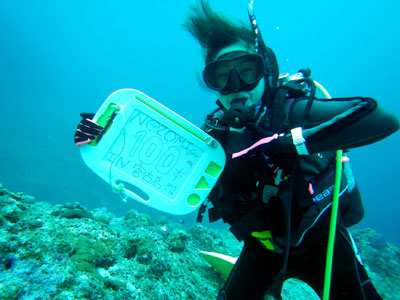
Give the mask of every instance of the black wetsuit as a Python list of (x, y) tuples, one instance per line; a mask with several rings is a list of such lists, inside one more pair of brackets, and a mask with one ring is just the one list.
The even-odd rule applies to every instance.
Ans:
[[(267, 153), (260, 153), (244, 156), (239, 160), (231, 159), (232, 154), (250, 146), (258, 140), (274, 133), (270, 128), (270, 114), (269, 110), (257, 123), (247, 127), (243, 133), (215, 129), (225, 125), (219, 118), (217, 126), (205, 129), (222, 144), (227, 154), (227, 165), (210, 197), (214, 207), (210, 211), (210, 221), (221, 218), (232, 226), (231, 230), (239, 240), (244, 240), (243, 250), (218, 299), (264, 299), (264, 295), (272, 286), (276, 291), (277, 285), (275, 279), (281, 271), (284, 263), (284, 252), (278, 253), (265, 249), (259, 241), (250, 234), (254, 231), (271, 230), (273, 239), (283, 249), (287, 240), (286, 228), (289, 223), (295, 241), (291, 240), (285, 278), (295, 277), (304, 280), (322, 297), (330, 214), (330, 206), (307, 224), (311, 224), (305, 232), (303, 224), (307, 214), (315, 203), (307, 192), (306, 185), (331, 168), (335, 149), (348, 149), (373, 143), (395, 132), (400, 127), (397, 118), (379, 107), (375, 100), (368, 98), (344, 98), (346, 99), (314, 100), (306, 118), (302, 118), (307, 108), (308, 100), (285, 100), (282, 133), (289, 133), (292, 128), (302, 126), (307, 148), (311, 155), (301, 156), (295, 154), (278, 156), (271, 162), (266, 159)], [(350, 237), (346, 227), (358, 222), (362, 213), (352, 219), (353, 212), (347, 212), (348, 208), (342, 206), (339, 213), (334, 255), (334, 264), (332, 278), (331, 299), (382, 299), (370, 282), (367, 274), (356, 257)], [(263, 186), (271, 186), (278, 191), (276, 195), (266, 200)], [(287, 219), (287, 206), (281, 204), (284, 195), (290, 199), (290, 224)], [(277, 168), (283, 169), (283, 183), (275, 182)], [(289, 152), (282, 148), (282, 153)], [(354, 192), (359, 195), (355, 187)]]

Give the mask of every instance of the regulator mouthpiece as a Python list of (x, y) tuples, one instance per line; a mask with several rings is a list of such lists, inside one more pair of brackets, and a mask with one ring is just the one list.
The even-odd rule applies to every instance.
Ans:
[(229, 110), (225, 113), (225, 121), (229, 127), (240, 129), (244, 127), (249, 120), (250, 118), (250, 113), (249, 109), (245, 106), (246, 98), (236, 98), (231, 102), (231, 106)]

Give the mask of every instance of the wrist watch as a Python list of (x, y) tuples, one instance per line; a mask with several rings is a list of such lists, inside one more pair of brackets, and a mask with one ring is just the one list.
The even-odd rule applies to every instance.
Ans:
[(303, 136), (302, 131), (302, 127), (296, 127), (298, 128), (293, 128), (291, 131), (293, 142), (298, 154), (301, 155), (309, 155), (309, 153), (306, 147), (305, 143), (306, 141)]

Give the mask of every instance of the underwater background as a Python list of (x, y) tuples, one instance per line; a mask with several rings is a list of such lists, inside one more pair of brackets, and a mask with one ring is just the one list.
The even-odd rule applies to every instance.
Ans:
[[(181, 25), (189, 11), (189, 1), (129, 1), (125, 0), (107, 1), (59, 1), (41, 0), (36, 1), (2, 0), (0, 5), (0, 182), (10, 190), (26, 192), (39, 200), (55, 204), (77, 201), (89, 208), (106, 207), (117, 215), (124, 215), (131, 207), (156, 218), (164, 214), (132, 201), (124, 204), (106, 183), (85, 166), (73, 141), (73, 135), (80, 120), (79, 112), (95, 112), (110, 93), (120, 88), (135, 88), (149, 95), (197, 125), (201, 125), (206, 114), (215, 107), (215, 95), (199, 84), (203, 63), (200, 47)], [(399, 4), (393, 0), (375, 1), (285, 1), (255, 1), (254, 7), (265, 41), (276, 52), (282, 73), (294, 73), (304, 67), (311, 67), (313, 78), (323, 84), (334, 97), (366, 96), (375, 98), (387, 109), (399, 115), (398, 76), (400, 65)], [(400, 227), (399, 176), (397, 172), (400, 168), (399, 155), (400, 142), (398, 133), (382, 141), (350, 152), (351, 164), (362, 193), (366, 214), (357, 228), (371, 227), (383, 234), (388, 241), (400, 247)], [(248, 22), (246, 1), (215, 0), (210, 2), (214, 9)], [(195, 223), (196, 213), (185, 216), (167, 216), (189, 225)]]

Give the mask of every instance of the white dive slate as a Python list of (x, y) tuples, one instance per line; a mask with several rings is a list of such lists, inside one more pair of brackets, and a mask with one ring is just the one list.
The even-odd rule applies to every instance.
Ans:
[(131, 89), (123, 89), (115, 92), (107, 98), (94, 117), (98, 124), (106, 128), (105, 133), (95, 141), (80, 147), (82, 157), (87, 166), (110, 185), (114, 191), (121, 193), (123, 199), (132, 198), (152, 207), (165, 212), (178, 215), (190, 213), (201, 205), (215, 184), (225, 165), (225, 154), (223, 149), (217, 141), (202, 130), (153, 99), (137, 90)]

